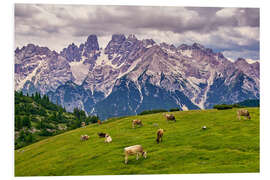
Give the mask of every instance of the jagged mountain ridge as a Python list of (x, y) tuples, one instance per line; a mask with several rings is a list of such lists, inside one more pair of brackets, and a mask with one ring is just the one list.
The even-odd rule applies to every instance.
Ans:
[(62, 105), (70, 112), (76, 107), (83, 109), (89, 113), (97, 114), (103, 118), (114, 116), (136, 114), (145, 109), (164, 108), (169, 109), (177, 106), (184, 110), (188, 109), (209, 108), (218, 103), (228, 103), (241, 101), (250, 98), (259, 98), (259, 62), (250, 64), (241, 57), (234, 63), (225, 58), (221, 53), (216, 53), (209, 49), (195, 42), (192, 46), (184, 44), (177, 47), (165, 43), (157, 44), (152, 39), (138, 40), (133, 34), (127, 37), (122, 34), (114, 34), (105, 49), (99, 47), (98, 40), (96, 35), (90, 35), (85, 43), (78, 46), (73, 43), (59, 53), (52, 51), (45, 47), (40, 47), (30, 44), (20, 49), (16, 49), (15, 54), (15, 89), (30, 93), (37, 91), (43, 94), (48, 94), (51, 100)]

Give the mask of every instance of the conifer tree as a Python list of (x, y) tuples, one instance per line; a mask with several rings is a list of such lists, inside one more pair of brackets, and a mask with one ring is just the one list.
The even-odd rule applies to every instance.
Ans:
[(23, 126), (26, 127), (31, 128), (31, 122), (29, 116), (24, 116), (22, 123)]

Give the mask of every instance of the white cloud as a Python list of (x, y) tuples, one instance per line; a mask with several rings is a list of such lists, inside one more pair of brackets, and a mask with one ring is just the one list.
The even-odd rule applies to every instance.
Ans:
[(259, 56), (257, 51), (247, 50), (236, 50), (238, 51), (231, 50), (227, 50), (229, 51), (224, 51), (222, 52), (224, 56), (233, 60), (235, 60), (240, 57), (243, 58), (248, 59), (252, 59), (257, 60), (259, 59), (258, 55)]
[(220, 17), (230, 17), (234, 16), (237, 12), (237, 8), (225, 8), (223, 9), (222, 9), (216, 12), (216, 15)]

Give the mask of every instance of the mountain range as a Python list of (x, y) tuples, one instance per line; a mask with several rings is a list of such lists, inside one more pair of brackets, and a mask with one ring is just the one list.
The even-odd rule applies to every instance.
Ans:
[(211, 108), (216, 104), (226, 103), (230, 104), (249, 99), (259, 99), (260, 78), (260, 62), (252, 63), (242, 58), (238, 58), (235, 62), (230, 61), (220, 52), (216, 52), (197, 43), (192, 45), (182, 44), (178, 47), (165, 43), (157, 43), (151, 39), (138, 40), (134, 35), (113, 34), (111, 39), (104, 49), (99, 46), (98, 37), (93, 34), (88, 36), (86, 41), (78, 46), (73, 43), (59, 52), (53, 51), (46, 47), (30, 44), (15, 50), (15, 90), (31, 94), (37, 92), (48, 95), (51, 101), (64, 107), (68, 111), (72, 111), (75, 107), (83, 110), (89, 114), (96, 114), (102, 119), (112, 117), (138, 114), (144, 110), (157, 109), (168, 109), (177, 107), (182, 110)]

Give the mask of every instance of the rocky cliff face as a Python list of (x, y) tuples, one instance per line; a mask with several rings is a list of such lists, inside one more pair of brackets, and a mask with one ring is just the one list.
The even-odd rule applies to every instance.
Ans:
[(46, 94), (50, 91), (54, 91), (61, 85), (70, 80), (74, 81), (74, 77), (70, 69), (69, 63), (64, 57), (60, 56), (57, 52), (49, 50), (47, 47), (42, 47), (36, 46), (32, 44), (29, 44), (21, 49), (16, 49), (15, 54), (15, 90), (23, 90), (23, 92), (27, 92), (31, 94), (32, 93), (37, 91), (42, 94)]
[(244, 59), (240, 58), (234, 63), (229, 61), (220, 53), (215, 53), (210, 49), (196, 43), (190, 46), (183, 44), (178, 47), (164, 43), (156, 44), (152, 39), (138, 40), (133, 34), (127, 37), (121, 34), (114, 34), (105, 49), (100, 49), (98, 43), (97, 36), (91, 34), (87, 39), (87, 41), (79, 46), (72, 44), (62, 50), (59, 54), (44, 47), (40, 47), (30, 44), (20, 49), (16, 49), (15, 54), (15, 89), (30, 93), (37, 91), (43, 94), (48, 94), (53, 101), (66, 107), (67, 111), (72, 111), (76, 107), (83, 109), (90, 114), (97, 114), (103, 119), (108, 117), (135, 114), (147, 109), (165, 108), (166, 109), (178, 107), (183, 110), (203, 108), (211, 108), (214, 104), (221, 103), (232, 103), (251, 98), (259, 98), (259, 62), (251, 64)]

